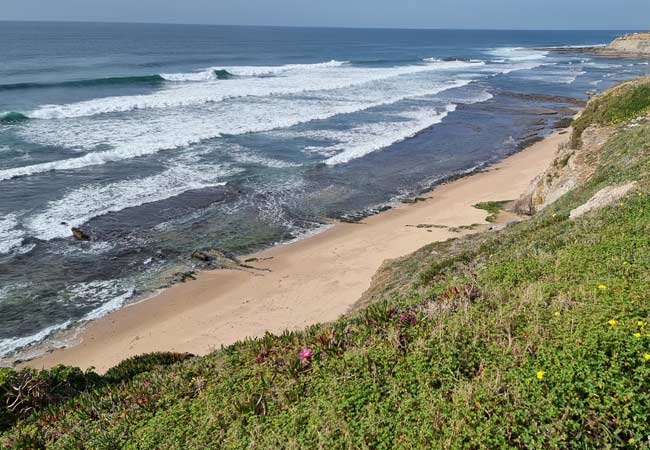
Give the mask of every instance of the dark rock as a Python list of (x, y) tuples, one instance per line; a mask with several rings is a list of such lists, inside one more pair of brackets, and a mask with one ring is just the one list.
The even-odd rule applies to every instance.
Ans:
[(203, 251), (196, 251), (191, 254), (193, 259), (196, 259), (200, 261), (207, 262), (211, 262), (214, 258), (210, 255)]
[(83, 230), (79, 228), (75, 227), (74, 226), (71, 230), (73, 236), (76, 240), (81, 241), (88, 241), (90, 240), (90, 236)]
[(507, 91), (502, 91), (501, 94), (502, 95), (522, 100), (533, 101), (555, 102), (560, 103), (566, 103), (582, 107), (586, 105), (586, 101), (577, 98), (562, 96), (528, 93), (513, 92)]
[(196, 272), (194, 271), (189, 271), (185, 272), (178, 272), (174, 274), (170, 280), (170, 285), (175, 284), (179, 282), (185, 283), (189, 280), (196, 280)]
[(428, 199), (421, 197), (416, 197), (414, 198), (409, 198), (401, 200), (402, 203), (407, 204), (412, 204), (425, 201)]
[(351, 224), (360, 224), (364, 217), (350, 217), (344, 216), (344, 217), (339, 218), (340, 222)]
[(447, 62), (468, 62), (472, 61), (468, 58), (462, 57), (447, 57), (442, 60), (442, 61)]

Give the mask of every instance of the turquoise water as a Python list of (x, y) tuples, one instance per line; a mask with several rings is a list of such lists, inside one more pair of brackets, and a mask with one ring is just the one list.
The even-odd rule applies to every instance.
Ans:
[[(236, 255), (318, 231), (328, 219), (367, 214), (422, 191), (451, 176), (465, 173), (516, 151), (529, 140), (547, 134), (586, 94), (648, 71), (647, 61), (607, 59), (578, 53), (550, 53), (541, 47), (603, 44), (619, 32), (535, 32), (318, 29), (97, 24), (0, 23), (0, 207), (0, 358), (63, 329), (98, 317), (174, 280), (174, 274), (193, 268), (192, 251), (216, 248)], [(87, 243), (73, 240), (70, 227), (80, 227), (92, 238)], [(559, 114), (539, 114), (539, 108), (551, 108)]]

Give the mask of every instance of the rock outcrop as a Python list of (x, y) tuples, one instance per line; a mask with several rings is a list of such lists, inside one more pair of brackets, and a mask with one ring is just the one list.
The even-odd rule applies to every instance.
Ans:
[(607, 206), (622, 198), (635, 188), (637, 184), (636, 182), (632, 182), (619, 186), (608, 186), (602, 189), (592, 196), (587, 202), (570, 212), (570, 219), (576, 219), (590, 212), (598, 210)]
[(582, 136), (582, 145), (578, 148), (572, 148), (567, 144), (560, 146), (556, 158), (546, 171), (535, 179), (521, 198), (514, 205), (515, 211), (521, 214), (531, 215), (543, 209), (573, 189), (586, 181), (593, 173), (597, 165), (597, 156), (601, 147), (609, 138), (613, 131), (612, 127), (594, 127), (586, 129)]
[(89, 241), (90, 239), (90, 235), (85, 231), (80, 228), (76, 227), (72, 227), (71, 230), (73, 238), (78, 241)]
[(607, 46), (600, 50), (599, 53), (608, 54), (621, 54), (633, 56), (646, 56), (650, 57), (650, 32), (645, 32), (641, 33), (637, 33), (620, 36)]

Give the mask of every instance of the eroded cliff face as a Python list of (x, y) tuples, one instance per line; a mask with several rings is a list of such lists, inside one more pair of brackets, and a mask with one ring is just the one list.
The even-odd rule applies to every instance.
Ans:
[(634, 55), (646, 55), (650, 57), (650, 32), (645, 32), (643, 33), (635, 33), (622, 36), (616, 39), (601, 51), (604, 53), (620, 53)]
[(592, 126), (584, 131), (582, 135), (582, 144), (577, 148), (572, 148), (568, 143), (560, 146), (556, 158), (546, 171), (532, 182), (528, 189), (515, 204), (515, 209), (518, 213), (531, 215), (543, 209), (576, 187), (582, 184), (593, 175), (597, 165), (600, 149), (607, 141), (614, 131), (614, 127), (606, 127)]

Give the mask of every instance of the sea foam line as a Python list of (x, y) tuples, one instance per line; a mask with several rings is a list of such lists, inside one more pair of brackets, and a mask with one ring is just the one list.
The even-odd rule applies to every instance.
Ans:
[[(343, 67), (343, 63), (336, 64), (279, 66), (278, 68), (234, 67), (224, 69), (236, 74), (254, 74), (260, 76), (264, 74), (275, 74), (279, 76), (256, 78), (252, 77), (240, 78), (224, 82), (217, 81), (202, 83), (185, 84), (174, 86), (144, 95), (107, 97), (62, 105), (45, 105), (24, 115), (29, 118), (45, 120), (81, 117), (146, 109), (175, 108), (193, 106), (209, 103), (215, 103), (230, 99), (251, 96), (264, 96), (294, 94), (345, 88), (402, 75), (440, 70), (460, 69), (480, 65), (480, 63), (448, 62), (433, 62), (426, 64), (385, 68), (373, 68)], [(196, 77), (205, 77), (200, 74)]]
[(15, 248), (20, 247), (22, 244), (24, 233), (17, 229), (18, 225), (18, 220), (15, 214), (10, 214), (0, 218), (0, 254), (6, 254)]
[(0, 357), (4, 357), (19, 349), (38, 342), (42, 341), (56, 332), (67, 329), (72, 323), (69, 319), (68, 321), (48, 327), (32, 335), (18, 338), (8, 338), (0, 340)]
[[(22, 176), (32, 175), (52, 171), (71, 170), (154, 154), (160, 151), (188, 146), (209, 139), (226, 135), (238, 135), (247, 133), (271, 131), (317, 120), (327, 119), (336, 115), (353, 113), (423, 95), (431, 95), (470, 84), (474, 80), (459, 80), (451, 82), (434, 82), (423, 79), (415, 92), (411, 92), (402, 88), (395, 88), (394, 96), (384, 89), (379, 89), (359, 94), (359, 98), (352, 102), (342, 99), (337, 96), (330, 98), (326, 95), (315, 100), (301, 103), (295, 99), (275, 98), (268, 104), (246, 103), (223, 106), (227, 109), (219, 109), (214, 121), (208, 120), (209, 111), (201, 111), (196, 120), (187, 120), (180, 122), (175, 116), (169, 121), (158, 122), (151, 117), (144, 123), (137, 122), (138, 127), (154, 127), (147, 130), (138, 129), (132, 140), (119, 144), (115, 149), (98, 152), (92, 152), (80, 157), (7, 169), (0, 171), (0, 181)], [(111, 126), (100, 122), (87, 124), (84, 128), (86, 135), (93, 126), (98, 127), (101, 138), (97, 144), (113, 136), (118, 142), (127, 130), (123, 121), (118, 120)], [(56, 128), (56, 124), (52, 123), (53, 129), (45, 134), (48, 138), (69, 137), (76, 140), (84, 136), (74, 132), (76, 127), (71, 129), (71, 134)], [(245, 122), (234, 120), (223, 120), (227, 115), (248, 118)], [(64, 145), (62, 142), (50, 141), (49, 144)], [(26, 133), (34, 132), (27, 128)], [(283, 111), (279, 115), (274, 111)]]
[(42, 240), (48, 240), (70, 236), (70, 226), (79, 226), (96, 217), (153, 202), (160, 201), (173, 197), (189, 190), (225, 185), (223, 177), (236, 173), (236, 169), (215, 165), (199, 169), (178, 164), (162, 173), (148, 177), (129, 179), (106, 185), (92, 185), (79, 188), (68, 192), (61, 199), (49, 202), (41, 212), (26, 219), (24, 226), (34, 236)]
[[(77, 321), (69, 320), (45, 328), (31, 335), (20, 337), (8, 338), (0, 340), (0, 358), (5, 357), (15, 352), (24, 348), (41, 342), (49, 338), (57, 333), (68, 329), (74, 324), (80, 324), (102, 318), (110, 313), (119, 309), (135, 294), (135, 288), (131, 286), (126, 288), (118, 288), (125, 291), (123, 293), (115, 295), (107, 301), (85, 314), (82, 318)], [(83, 283), (70, 289), (74, 292), (76, 290), (80, 294), (96, 295), (103, 289), (113, 292), (120, 283), (114, 279), (107, 281), (102, 281)]]
[(335, 165), (346, 163), (410, 138), (425, 129), (442, 122), (447, 115), (456, 110), (457, 104), (448, 104), (443, 112), (437, 113), (427, 108), (417, 111), (409, 111), (397, 115), (408, 120), (389, 123), (369, 124), (355, 128), (337, 144), (321, 149), (325, 153), (337, 153), (324, 161), (328, 165)]

